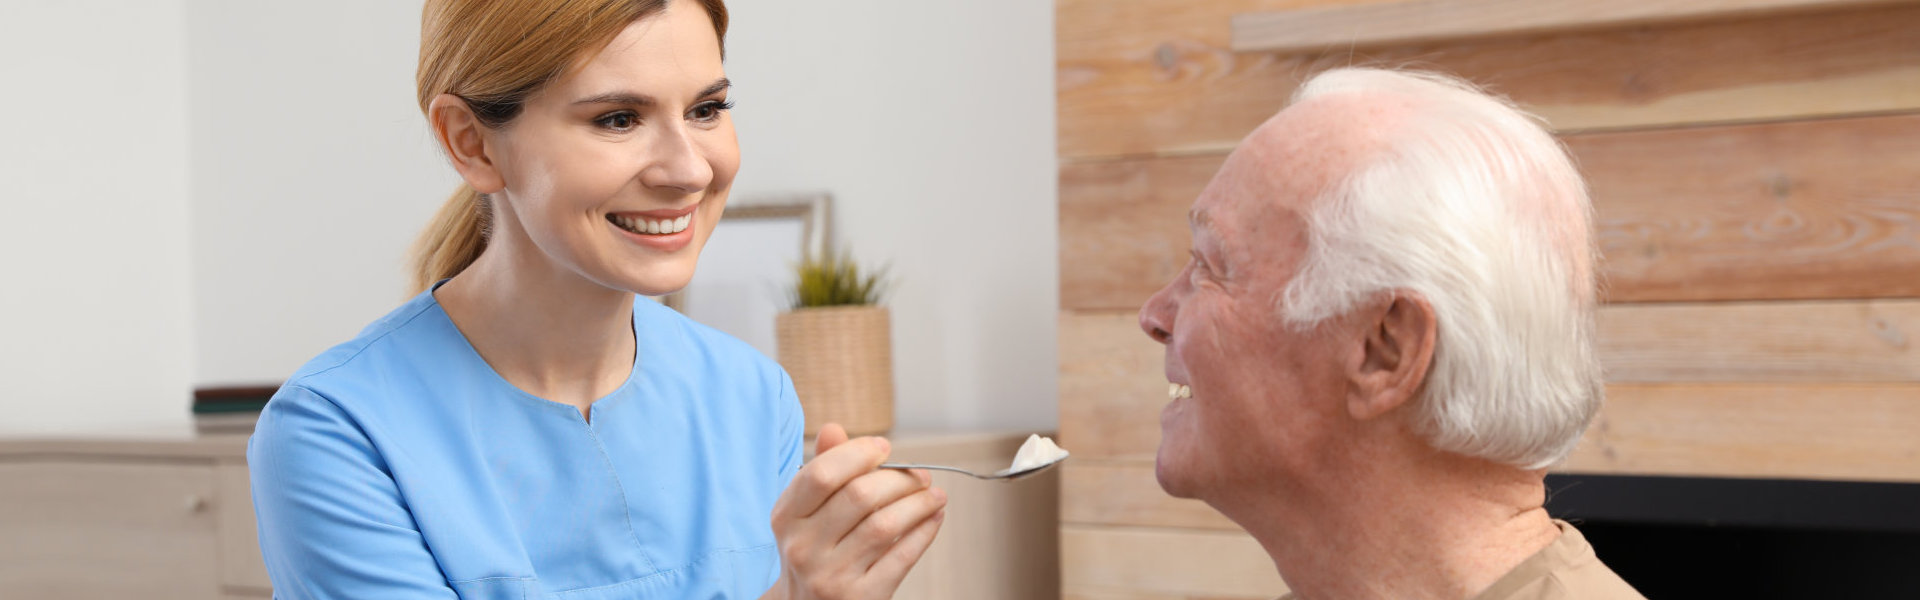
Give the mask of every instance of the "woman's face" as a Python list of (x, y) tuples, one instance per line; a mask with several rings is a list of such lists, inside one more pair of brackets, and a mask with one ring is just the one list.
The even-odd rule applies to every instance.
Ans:
[[(719, 219), (739, 163), (738, 145), (728, 110), (729, 83), (725, 77), (717, 35), (706, 12), (690, 2), (675, 2), (668, 10), (632, 23), (600, 52), (529, 98), (519, 115), (501, 129), (490, 133), (490, 155), (505, 187), (495, 198), (495, 236), (514, 235), (515, 226), (550, 264), (610, 288), (648, 295), (664, 294), (684, 287), (692, 276), (700, 250)], [(534, 257), (514, 257), (521, 264)]]

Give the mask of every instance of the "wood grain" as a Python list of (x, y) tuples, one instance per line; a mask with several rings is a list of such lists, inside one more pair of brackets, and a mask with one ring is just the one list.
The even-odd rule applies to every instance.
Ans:
[[(1729, 384), (1721, 385), (1610, 385), (1605, 407), (1573, 455), (1557, 472), (1596, 474), (1700, 476), (1901, 482), (1920, 483), (1920, 388), (1916, 385), (1798, 384), (1785, 385)], [(1201, 529), (1237, 531), (1238, 526), (1199, 501), (1168, 497), (1157, 485), (1152, 458), (1111, 460), (1084, 458), (1076, 447), (1074, 463), (1063, 467), (1061, 514), (1062, 523)]]
[(1865, 301), (1619, 305), (1602, 308), (1598, 316), (1598, 347), (1609, 383), (1716, 382), (1920, 382), (1920, 300), (1875, 300)]
[(1143, 0), (1119, 3), (1096, 0), (1061, 0), (1056, 3), (1058, 147), (1064, 161), (1123, 156), (1223, 152), (1283, 106), (1301, 79), (1326, 68), (1356, 64), (1414, 65), (1455, 74), (1507, 94), (1563, 131), (1767, 121), (1905, 111), (1920, 108), (1920, 35), (1920, 7), (1897, 7), (1795, 17), (1614, 29), (1574, 34), (1393, 47), (1369, 51), (1315, 54), (1235, 53), (1229, 47), (1231, 17), (1241, 13), (1357, 3), (1332, 0)]
[(1158, 413), (1168, 401), (1162, 347), (1141, 332), (1133, 312), (1079, 313), (1063, 312), (1059, 319), (1059, 375), (1060, 445), (1071, 450), (1075, 458), (1126, 458), (1151, 460), (1160, 438)]
[(1610, 385), (1605, 409), (1561, 471), (1585, 473), (1644, 474), (1920, 482), (1920, 385), (1800, 384), (1733, 384), (1725, 385)]
[(1669, 0), (1612, 0), (1604, 3), (1587, 0), (1413, 0), (1398, 2), (1240, 14), (1232, 18), (1232, 48), (1236, 51), (1320, 51), (1332, 48), (1367, 48), (1384, 45), (1452, 41), (1474, 38), (1546, 33), (1563, 34), (1579, 30), (1711, 20), (1724, 20), (1899, 4), (1909, 0), (1690, 0), (1682, 3)]
[(1060, 225), (1061, 303), (1067, 308), (1135, 308), (1185, 265), (1190, 241), (1186, 212), (1224, 160), (1223, 155), (1065, 164), (1060, 169), (1059, 221)]
[(1072, 463), (1062, 466), (1061, 495), (1061, 522), (1067, 524), (1132, 526), (1239, 531), (1240, 527), (1201, 501), (1171, 497), (1160, 488), (1155, 476), (1153, 461), (1080, 459), (1077, 455)]
[(17, 598), (108, 598), (205, 599), (219, 594), (215, 516), (209, 509), (216, 489), (211, 466), (121, 463), (63, 464), (0, 460), (0, 509), (0, 589)]
[[(1581, 134), (1565, 138), (1592, 188), (1597, 242), (1602, 250), (1609, 302), (1910, 297), (1920, 295), (1920, 168), (1920, 115), (1894, 115), (1804, 122), (1722, 126), (1680, 130)], [(1186, 210), (1224, 159), (1223, 154), (1063, 164), (1060, 197), (1061, 296), (1064, 309), (1133, 309), (1176, 274), (1187, 256)]]
[(1076, 525), (1063, 525), (1061, 532), (1063, 591), (1070, 597), (1077, 595), (1094, 598), (1133, 597), (1125, 594), (1147, 594), (1147, 598), (1177, 598), (1266, 599), (1282, 596), (1287, 590), (1264, 551), (1249, 535), (1237, 532), (1166, 529), (1147, 529)]
[(269, 590), (269, 596), (272, 585), (260, 550), (256, 516), (252, 506), (248, 468), (244, 460), (232, 459), (218, 462), (214, 468), (216, 483), (216, 496), (214, 503), (217, 515), (221, 584), (229, 588)]
[[(1617, 392), (1614, 402), (1630, 405), (1638, 388), (1625, 385), (1636, 382), (1728, 382), (1732, 386), (1699, 385), (1699, 394), (1754, 395), (1770, 388), (1768, 381), (1794, 384), (1777, 388), (1807, 398), (1792, 418), (1818, 425), (1823, 406), (1855, 406), (1862, 418), (1891, 418), (1910, 431), (1920, 430), (1920, 412), (1884, 412), (1904, 398), (1920, 411), (1920, 356), (1911, 340), (1920, 330), (1920, 301), (1881, 301), (1615, 306), (1602, 309), (1600, 340), (1602, 359)], [(1067, 313), (1060, 319), (1061, 442), (1080, 459), (1112, 459), (1151, 462), (1159, 441), (1159, 414), (1166, 402), (1162, 347), (1138, 332), (1132, 313)], [(1920, 476), (1920, 472), (1896, 467), (1908, 454), (1870, 454), (1872, 467), (1863, 472), (1885, 471), (1888, 477)], [(1871, 396), (1859, 396), (1857, 383), (1898, 381)], [(1729, 415), (1719, 418), (1731, 427), (1744, 427), (1742, 418), (1774, 418), (1752, 415)], [(1822, 436), (1847, 436), (1850, 426), (1835, 425)], [(1862, 469), (1835, 463), (1831, 468), (1858, 475)], [(1897, 440), (1862, 442), (1911, 449)], [(1754, 430), (1783, 433), (1764, 422), (1755, 422)], [(1825, 463), (1805, 465), (1805, 473), (1817, 474)]]
[(1695, 300), (1907, 297), (1920, 295), (1920, 169), (1920, 114), (1683, 130), (1569, 136), (1566, 142), (1589, 179), (1596, 207), (1596, 230), (1610, 284), (1610, 302)]

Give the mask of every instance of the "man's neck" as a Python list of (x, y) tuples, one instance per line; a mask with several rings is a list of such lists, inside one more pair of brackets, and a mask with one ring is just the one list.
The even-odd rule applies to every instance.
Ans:
[(475, 263), (434, 292), (438, 301), (483, 359), (508, 382), (535, 396), (578, 407), (585, 417), (592, 402), (622, 385), (632, 371), (637, 342), (632, 327), (633, 294), (606, 288), (554, 264), (529, 243), (516, 248), (509, 239), (490, 247)]
[(1366, 452), (1342, 475), (1301, 490), (1266, 490), (1212, 503), (1259, 540), (1298, 599), (1306, 600), (1463, 600), (1482, 591), (1559, 537), (1559, 530), (1542, 508), (1545, 494), (1542, 473), (1409, 445), (1396, 451)]

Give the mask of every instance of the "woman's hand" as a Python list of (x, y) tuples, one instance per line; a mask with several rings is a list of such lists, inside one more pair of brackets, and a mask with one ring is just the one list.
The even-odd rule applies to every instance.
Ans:
[(843, 427), (828, 423), (818, 433), (816, 458), (804, 465), (775, 505), (771, 521), (782, 559), (782, 576), (766, 597), (794, 600), (862, 600), (891, 598), (898, 585), (933, 540), (944, 517), (945, 492), (930, 486), (930, 476), (922, 471), (877, 470), (890, 453), (890, 444), (884, 438), (866, 437), (849, 441)]

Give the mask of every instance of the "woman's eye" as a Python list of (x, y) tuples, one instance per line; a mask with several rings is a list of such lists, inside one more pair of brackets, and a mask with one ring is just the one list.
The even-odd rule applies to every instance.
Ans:
[(689, 118), (701, 122), (711, 122), (717, 120), (722, 112), (729, 110), (735, 105), (730, 101), (710, 101), (695, 106), (688, 113)]
[(600, 117), (596, 122), (600, 126), (610, 129), (622, 131), (631, 129), (638, 125), (638, 121), (637, 116), (628, 112), (619, 112)]

